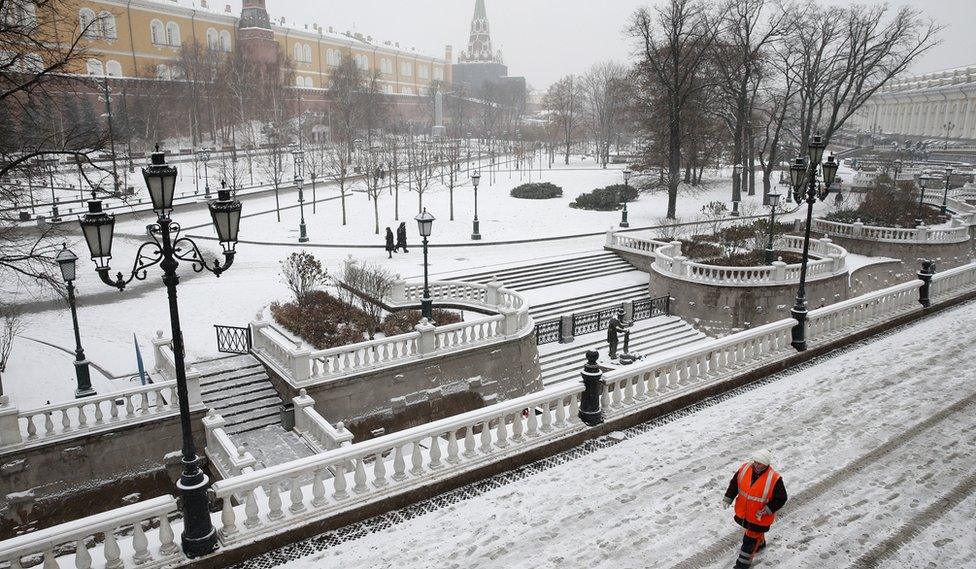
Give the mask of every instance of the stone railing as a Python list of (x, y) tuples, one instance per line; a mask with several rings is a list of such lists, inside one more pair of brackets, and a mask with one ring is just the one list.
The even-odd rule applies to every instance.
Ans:
[[(155, 568), (180, 566), (187, 562), (174, 537), (181, 531), (181, 523), (171, 524), (169, 517), (177, 513), (177, 500), (172, 496), (167, 495), (33, 532), (0, 542), (0, 562), (7, 562), (11, 568), (23, 567), (22, 559), (41, 557), (44, 569), (53, 569), (68, 565), (82, 569), (101, 567), (119, 569), (126, 567)], [(62, 566), (56, 557), (68, 546), (74, 551)]]
[[(518, 293), (504, 288), (497, 282), (483, 284), (438, 281), (431, 284), (431, 295), (435, 302), (475, 308), (496, 313), (479, 319), (442, 326), (436, 326), (423, 319), (412, 332), (328, 349), (314, 351), (276, 331), (259, 313), (256, 321), (251, 323), (254, 354), (293, 385), (299, 387), (400, 364), (444, 353), (478, 347), (529, 333), (533, 328), (527, 301)], [(417, 306), (422, 295), (422, 286), (407, 285), (398, 279), (389, 298), (384, 300), (391, 307)]]
[[(222, 503), (222, 511), (212, 514), (224, 549), (237, 548), (383, 500), (408, 494), (416, 489), (469, 474), (479, 467), (510, 461), (513, 457), (579, 433), (587, 428), (577, 419), (583, 385), (566, 381), (539, 392), (362, 442), (343, 446), (310, 456), (213, 483), (211, 491)], [(785, 359), (796, 353), (790, 345), (790, 332), (797, 322), (789, 318), (690, 347), (604, 374), (600, 397), (604, 417), (625, 417), (713, 387), (718, 382)], [(57, 567), (53, 549), (60, 544), (78, 542), (84, 551), (86, 537), (107, 532), (105, 545), (96, 546), (112, 567), (130, 566), (130, 560), (149, 567), (181, 564), (166, 515), (176, 509), (171, 497), (149, 501), (22, 536), (0, 544), (0, 560), (19, 564), (21, 558), (43, 555), (46, 566)], [(878, 291), (810, 313), (809, 341), (815, 346), (839, 335), (919, 310), (918, 294), (919, 280)], [(976, 290), (976, 262), (932, 277), (932, 293), (945, 298)], [(132, 553), (121, 560), (115, 535), (119, 527), (133, 523)], [(162, 525), (147, 543), (162, 543), (157, 557), (148, 552), (140, 520), (154, 522), (157, 518)], [(90, 568), (90, 555), (75, 565)]]
[(224, 429), (227, 421), (211, 408), (202, 421), (205, 429), (206, 439), (206, 454), (210, 462), (215, 468), (223, 479), (253, 471), (256, 461), (253, 455), (234, 443)]
[(353, 434), (345, 428), (343, 423), (339, 422), (334, 426), (315, 410), (313, 397), (308, 396), (305, 389), (301, 389), (298, 397), (293, 398), (295, 413), (295, 430), (317, 453), (332, 450), (352, 444)]
[[(682, 255), (680, 242), (676, 241), (657, 249), (653, 268), (661, 274), (688, 281), (718, 286), (732, 286), (737, 287), (779, 285), (798, 283), (801, 270), (801, 263), (787, 264), (781, 261), (774, 261), (771, 265), (744, 267), (726, 267), (691, 261)], [(810, 240), (810, 255), (821, 258), (807, 262), (807, 279), (812, 280), (840, 275), (847, 272), (847, 250), (834, 244), (828, 239)], [(779, 238), (775, 244), (776, 249), (802, 253), (803, 241), (801, 237), (787, 235)]]
[(820, 219), (814, 219), (812, 223), (812, 230), (830, 235), (862, 240), (906, 244), (928, 243), (937, 244), (966, 242), (969, 238), (969, 229), (964, 224), (948, 228), (920, 226), (915, 229), (868, 226), (858, 221), (851, 224), (837, 222)]
[(629, 252), (644, 255), (653, 255), (658, 248), (669, 245), (668, 242), (651, 239), (646, 239), (629, 236), (610, 229), (606, 234), (606, 240), (605, 247), (612, 250), (624, 252)]
[[(115, 429), (119, 426), (178, 414), (178, 398), (175, 380), (158, 383), (84, 398), (22, 411), (10, 406), (0, 406), (0, 449), (16, 446), (43, 443), (81, 436), (92, 432)], [(195, 388), (191, 390), (191, 406), (195, 400), (199, 404), (199, 383), (194, 381)], [(2, 424), (14, 420), (10, 426)], [(198, 397), (193, 399), (194, 392)]]

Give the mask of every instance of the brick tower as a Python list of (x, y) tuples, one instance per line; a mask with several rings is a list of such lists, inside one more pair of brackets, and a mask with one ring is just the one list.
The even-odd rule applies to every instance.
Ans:
[(248, 59), (258, 62), (271, 64), (278, 62), (278, 45), (275, 41), (273, 32), (271, 28), (270, 19), (265, 4), (265, 0), (243, 0), (242, 14), (238, 24), (237, 34), (239, 47)]

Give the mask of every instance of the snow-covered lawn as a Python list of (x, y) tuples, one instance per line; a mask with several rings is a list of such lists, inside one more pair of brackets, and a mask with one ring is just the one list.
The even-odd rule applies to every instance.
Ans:
[(963, 487), (964, 499), (944, 512), (938, 501), (976, 471), (976, 373), (970, 364), (969, 347), (976, 338), (976, 303), (970, 303), (869, 343), (817, 361), (812, 365), (650, 430), (632, 429), (624, 441), (474, 497), (285, 564), (289, 569), (321, 567), (436, 568), (715, 568), (732, 566), (741, 532), (720, 502), (730, 476), (753, 448), (769, 447), (791, 497), (770, 535), (770, 547), (761, 566), (789, 568), (860, 567), (869, 554), (882, 567), (976, 567), (973, 486)]

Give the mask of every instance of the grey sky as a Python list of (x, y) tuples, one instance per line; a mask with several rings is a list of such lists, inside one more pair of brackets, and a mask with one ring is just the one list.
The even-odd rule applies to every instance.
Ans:
[[(640, 0), (486, 0), (496, 49), (501, 49), (511, 74), (526, 76), (531, 87), (543, 89), (562, 75), (582, 72), (595, 63), (609, 59), (628, 60), (632, 45), (623, 33), (627, 20), (636, 8), (651, 4)], [(315, 22), (339, 31), (354, 30), (385, 40), (399, 41), (402, 46), (412, 46), (427, 54), (443, 56), (444, 46), (451, 43), (457, 54), (466, 47), (470, 20), (476, 0), (267, 0), (268, 8), (274, 18), (283, 16), (299, 25)], [(895, 7), (907, 4), (918, 6), (929, 16), (947, 27), (942, 36), (943, 42), (918, 62), (913, 71), (920, 73), (976, 63), (976, 0), (891, 0), (890, 4)], [(817, 0), (835, 5), (847, 5), (849, 0)], [(240, 11), (240, 0), (232, 0), (233, 10)]]

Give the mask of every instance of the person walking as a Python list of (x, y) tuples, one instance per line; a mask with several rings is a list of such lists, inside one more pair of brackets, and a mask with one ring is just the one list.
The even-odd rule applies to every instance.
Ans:
[(395, 250), (394, 235), (390, 227), (386, 228), (385, 244), (385, 248), (388, 253), (388, 258), (392, 259), (392, 254)]
[(740, 467), (733, 476), (723, 499), (724, 507), (727, 508), (734, 503), (734, 521), (744, 528), (743, 542), (734, 567), (738, 569), (747, 569), (752, 566), (757, 554), (765, 549), (766, 545), (765, 535), (776, 520), (776, 513), (781, 509), (788, 499), (785, 485), (780, 474), (771, 467), (772, 458), (769, 450), (759, 450), (752, 453), (749, 460)]
[(404, 253), (408, 253), (407, 244), (407, 230), (405, 222), (401, 222), (401, 223), (398, 227), (396, 234), (396, 245), (395, 250), (402, 249)]

